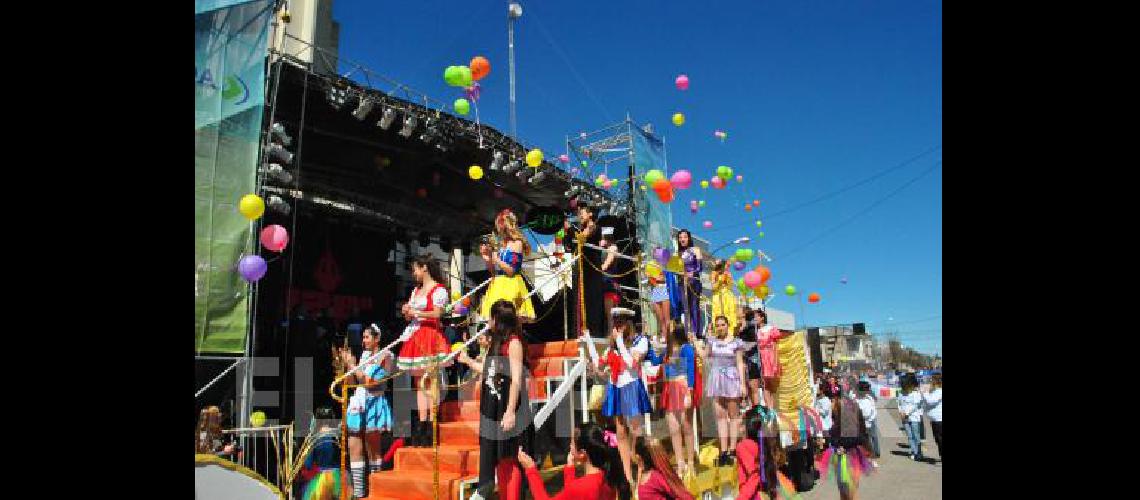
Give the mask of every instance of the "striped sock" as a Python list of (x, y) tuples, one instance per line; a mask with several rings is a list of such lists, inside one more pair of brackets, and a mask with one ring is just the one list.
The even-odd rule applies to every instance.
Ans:
[(371, 461), (369, 469), (370, 473), (374, 472), (378, 472), (382, 470), (383, 461), (381, 460)]
[(365, 462), (355, 462), (355, 461), (350, 464), (351, 476), (352, 478), (354, 495), (358, 498), (363, 498), (365, 495)]

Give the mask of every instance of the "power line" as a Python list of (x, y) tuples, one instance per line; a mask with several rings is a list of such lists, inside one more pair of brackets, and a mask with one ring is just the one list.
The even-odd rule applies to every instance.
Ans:
[[(941, 143), (923, 152), (900, 163), (870, 176), (855, 183), (826, 194), (816, 198), (782, 210), (770, 213), (759, 218), (763, 219), (769, 219), (786, 214), (828, 199), (856, 188), (875, 180), (912, 163), (917, 160), (941, 148)], [(710, 233), (743, 226), (753, 222), (751, 220), (739, 223), (727, 225), (720, 228), (707, 231), (704, 233)]]
[[(933, 165), (886, 195), (878, 199), (866, 207), (845, 220), (839, 224), (827, 230), (801, 245), (786, 253), (778, 257), (782, 261), (822, 239), (844, 227), (851, 222), (860, 217), (899, 193), (903, 190), (919, 180), (927, 174), (938, 168), (942, 163), (941, 159)], [(778, 260), (774, 256), (773, 261)]]

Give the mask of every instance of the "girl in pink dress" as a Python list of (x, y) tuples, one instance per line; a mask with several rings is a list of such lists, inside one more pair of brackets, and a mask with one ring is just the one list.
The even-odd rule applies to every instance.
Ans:
[(757, 337), (763, 380), (764, 405), (774, 409), (778, 407), (774, 396), (782, 371), (779, 364), (776, 349), (776, 342), (788, 335), (772, 325), (767, 324), (768, 317), (763, 309), (759, 309), (754, 312), (758, 323)]

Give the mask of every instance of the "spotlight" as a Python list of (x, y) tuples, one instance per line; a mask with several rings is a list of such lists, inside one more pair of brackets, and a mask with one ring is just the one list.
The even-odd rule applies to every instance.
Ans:
[(362, 97), (358, 106), (352, 113), (354, 117), (361, 121), (363, 121), (371, 110), (374, 104), (372, 99)]
[(388, 130), (394, 121), (396, 117), (396, 110), (390, 107), (386, 107), (383, 113), (381, 120), (377, 124), (380, 128), (384, 130)]
[(498, 170), (502, 167), (504, 159), (504, 155), (502, 151), (495, 151), (493, 155), (493, 159), (488, 168), (490, 171)]
[(271, 140), (274, 140), (286, 147), (291, 146), (292, 139), (286, 132), (285, 128), (280, 122), (276, 122), (271, 126), (270, 132)]
[(272, 143), (267, 146), (266, 154), (269, 158), (279, 163), (286, 164), (292, 163), (294, 155), (279, 144)]
[(338, 110), (342, 108), (346, 103), (348, 99), (348, 94), (346, 89), (337, 87), (331, 87), (328, 92), (327, 96), (330, 106)]
[(512, 174), (516, 171), (521, 167), (521, 163), (517, 159), (513, 159), (503, 168), (504, 172), (508, 174)]
[(430, 245), (431, 241), (429, 233), (422, 232), (418, 234), (417, 242), (420, 248), (424, 248)]
[(545, 171), (539, 171), (528, 181), (532, 186), (536, 186), (543, 181), (546, 177)]
[(404, 121), (403, 126), (399, 132), (399, 134), (405, 138), (409, 138), (416, 127), (418, 121), (417, 117), (413, 114), (409, 113)]
[(288, 215), (291, 211), (291, 207), (280, 196), (274, 195), (269, 195), (266, 205), (271, 209), (284, 215)]
[(292, 182), (293, 178), (292, 174), (285, 170), (281, 165), (274, 163), (270, 163), (265, 172), (272, 178), (282, 184), (289, 184)]

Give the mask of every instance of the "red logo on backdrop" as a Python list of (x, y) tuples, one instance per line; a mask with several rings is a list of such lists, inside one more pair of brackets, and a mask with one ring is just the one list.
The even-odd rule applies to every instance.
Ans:
[(342, 280), (338, 266), (330, 248), (326, 248), (326, 250), (317, 262), (314, 277), (319, 288), (325, 292), (330, 293), (336, 290)]

